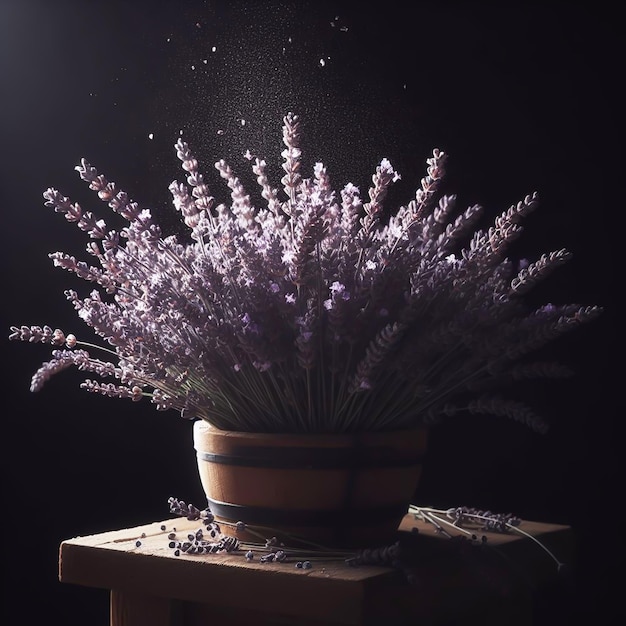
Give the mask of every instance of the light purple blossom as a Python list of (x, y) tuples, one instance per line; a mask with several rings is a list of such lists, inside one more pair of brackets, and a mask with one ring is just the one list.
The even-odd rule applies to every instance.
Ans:
[[(81, 386), (90, 392), (136, 401), (148, 397), (159, 411), (173, 409), (187, 417), (205, 419), (221, 429), (275, 432), (377, 430), (407, 428), (460, 412), (493, 412), (543, 430), (543, 421), (528, 408), (482, 392), (501, 383), (530, 376), (560, 377), (565, 369), (554, 363), (517, 363), (547, 342), (597, 317), (601, 307), (547, 304), (530, 310), (520, 297), (572, 256), (564, 249), (546, 253), (534, 261), (508, 259), (509, 245), (521, 234), (521, 220), (538, 207), (538, 194), (529, 194), (496, 217), (490, 227), (476, 230), (483, 211), (478, 205), (457, 209), (457, 196), (440, 194), (448, 156), (436, 148), (426, 160), (427, 167), (413, 198), (393, 212), (385, 204), (390, 187), (401, 178), (387, 157), (378, 162), (363, 200), (358, 186), (348, 182), (337, 195), (324, 163), (316, 160), (310, 175), (303, 172), (299, 117), (290, 113), (283, 118), (282, 179), (271, 181), (265, 160), (246, 150), (244, 160), (259, 184), (256, 195), (245, 189), (236, 167), (219, 158), (212, 176), (206, 176), (187, 143), (178, 138), (174, 148), (183, 170), (183, 181), (168, 185), (174, 207), (189, 230), (188, 236), (165, 235), (148, 210), (137, 203), (83, 159), (76, 170), (101, 202), (128, 223), (112, 231), (103, 219), (49, 187), (44, 193), (45, 204), (86, 234), (89, 263), (61, 251), (49, 255), (53, 264), (90, 285), (88, 296), (69, 288), (64, 294), (79, 316), (101, 340), (101, 346), (49, 326), (11, 326), (10, 339), (54, 346), (53, 357), (34, 374), (31, 388), (37, 392), (51, 376), (72, 366), (106, 380), (86, 380)], [(228, 201), (216, 201), (211, 188), (218, 184), (227, 187)]]

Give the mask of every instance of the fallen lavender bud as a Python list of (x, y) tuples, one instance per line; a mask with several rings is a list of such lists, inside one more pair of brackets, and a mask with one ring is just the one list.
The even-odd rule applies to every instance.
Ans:
[(286, 552), (282, 550), (277, 550), (274, 554), (274, 560), (277, 562), (282, 562), (286, 560), (287, 556)]
[(220, 549), (227, 552), (231, 552), (239, 549), (240, 544), (239, 540), (235, 537), (230, 536), (226, 536), (221, 539), (219, 543)]

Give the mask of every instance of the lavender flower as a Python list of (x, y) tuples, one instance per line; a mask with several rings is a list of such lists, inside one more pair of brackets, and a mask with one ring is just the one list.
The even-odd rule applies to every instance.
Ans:
[[(174, 147), (185, 175), (169, 185), (173, 204), (188, 229), (188, 236), (166, 236), (150, 213), (83, 159), (76, 169), (80, 177), (126, 225), (118, 231), (53, 188), (44, 191), (44, 203), (86, 233), (89, 262), (60, 251), (50, 255), (53, 264), (91, 285), (84, 296), (71, 289), (64, 293), (78, 315), (102, 341), (97, 345), (49, 326), (11, 326), (10, 339), (55, 346), (51, 358), (34, 374), (30, 388), (37, 392), (52, 375), (73, 366), (102, 380), (87, 379), (80, 386), (94, 393), (137, 401), (148, 397), (158, 410), (173, 410), (190, 419), (205, 419), (220, 429), (268, 432), (337, 432), (407, 428), (457, 413), (485, 412), (509, 418), (543, 432), (547, 423), (529, 407), (499, 395), (503, 385), (533, 377), (560, 378), (568, 372), (560, 364), (532, 360), (531, 355), (550, 341), (598, 316), (601, 307), (574, 305), (529, 307), (521, 298), (572, 256), (563, 248), (519, 263), (506, 257), (510, 244), (520, 235), (523, 219), (538, 208), (538, 194), (530, 194), (497, 216), (489, 228), (476, 230), (483, 212), (480, 206), (458, 207), (456, 195), (440, 195), (448, 155), (436, 148), (426, 160), (427, 170), (413, 199), (393, 212), (385, 204), (389, 189), (401, 177), (387, 158), (375, 168), (365, 202), (358, 187), (348, 182), (337, 194), (325, 165), (317, 161), (309, 178), (303, 173), (300, 119), (289, 112), (283, 119), (282, 177), (278, 186), (269, 178), (265, 159), (246, 153), (259, 188), (255, 194), (245, 189), (235, 167), (220, 158), (213, 178), (204, 175), (189, 145), (179, 138)], [(224, 182), (231, 198), (220, 203), (210, 186)]]
[(360, 565), (380, 565), (397, 566), (400, 562), (401, 549), (399, 541), (391, 545), (374, 548), (368, 548), (360, 550), (353, 556), (347, 558), (345, 562), (349, 565), (353, 566)]

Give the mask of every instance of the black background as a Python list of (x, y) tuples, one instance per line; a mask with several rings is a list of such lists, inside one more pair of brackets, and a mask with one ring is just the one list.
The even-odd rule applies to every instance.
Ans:
[[(172, 147), (182, 129), (221, 201), (229, 198), (211, 164), (223, 156), (246, 178), (249, 165), (241, 156), (246, 148), (271, 162), (278, 185), (281, 117), (291, 109), (302, 117), (306, 168), (322, 159), (338, 189), (350, 180), (365, 192), (377, 162), (387, 156), (403, 176), (390, 195), (390, 204), (409, 201), (425, 169), (425, 160), (434, 146), (450, 154), (446, 191), (458, 193), (461, 207), (478, 202), (493, 216), (536, 189), (543, 201), (513, 252), (530, 258), (566, 246), (575, 257), (532, 296), (539, 302), (598, 304), (606, 308), (601, 319), (556, 343), (554, 352), (577, 372), (574, 378), (537, 391), (529, 398), (553, 424), (545, 437), (495, 418), (457, 419), (435, 429), (417, 502), (439, 506), (468, 505), (513, 512), (525, 518), (571, 524), (575, 528), (582, 565), (560, 624), (577, 614), (596, 623), (615, 606), (622, 554), (617, 463), (618, 374), (624, 370), (617, 347), (617, 299), (624, 280), (617, 272), (616, 240), (624, 210), (618, 87), (623, 78), (617, 14), (599, 4), (416, 3), (410, 13), (402, 3), (280, 2), (105, 2), (0, 0), (2, 287), (1, 326), (45, 324), (79, 334), (85, 330), (62, 293), (69, 286), (86, 295), (89, 286), (52, 267), (46, 253), (61, 250), (85, 259), (83, 233), (43, 206), (41, 193), (50, 185), (114, 223), (114, 219), (71, 169), (84, 157), (159, 217), (165, 231), (179, 228), (166, 186), (183, 177)], [(57, 549), (63, 539), (167, 518), (169, 495), (203, 504), (191, 443), (191, 423), (144, 405), (92, 396), (78, 389), (79, 373), (64, 373), (35, 395), (27, 391), (31, 375), (50, 351), (5, 340), (2, 344), (4, 609), (10, 624), (30, 624), (44, 616), (60, 624), (107, 624), (107, 592), (59, 584), (57, 580)]]

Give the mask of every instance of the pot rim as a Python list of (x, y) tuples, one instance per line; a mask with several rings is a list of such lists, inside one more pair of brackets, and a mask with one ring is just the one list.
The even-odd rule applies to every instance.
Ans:
[(388, 440), (393, 441), (404, 438), (411, 440), (415, 439), (421, 441), (425, 441), (429, 429), (426, 425), (401, 430), (381, 431), (362, 431), (339, 433), (326, 433), (286, 432), (276, 433), (223, 430), (216, 427), (206, 420), (200, 418), (195, 421), (193, 427), (194, 437), (228, 438), (278, 442), (287, 440), (296, 441), (318, 442), (328, 444), (353, 444), (354, 442), (365, 443), (369, 441), (376, 442)]

